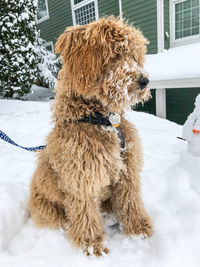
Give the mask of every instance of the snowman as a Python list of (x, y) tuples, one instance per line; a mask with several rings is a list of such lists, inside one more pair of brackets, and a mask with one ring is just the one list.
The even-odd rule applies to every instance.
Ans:
[(195, 106), (194, 110), (188, 117), (184, 125), (183, 124), (183, 129), (182, 134), (183, 132), (183, 137), (188, 143), (188, 152), (194, 156), (200, 157), (200, 93), (196, 98), (195, 102)]

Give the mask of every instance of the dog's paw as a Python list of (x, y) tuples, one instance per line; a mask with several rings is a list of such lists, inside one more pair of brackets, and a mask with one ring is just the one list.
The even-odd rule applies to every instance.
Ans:
[(152, 226), (151, 221), (149, 217), (143, 217), (137, 220), (133, 220), (133, 222), (127, 227), (125, 227), (125, 231), (127, 234), (134, 235), (139, 235), (144, 237), (150, 237), (152, 234)]
[(85, 251), (86, 255), (89, 256), (98, 256), (96, 257), (104, 256), (109, 253), (109, 249), (100, 244), (96, 244), (94, 245), (88, 246), (86, 250)]
[(140, 230), (139, 234), (141, 234), (145, 237), (148, 237), (152, 235), (152, 225), (151, 221), (149, 217), (145, 218), (142, 218), (140, 222)]

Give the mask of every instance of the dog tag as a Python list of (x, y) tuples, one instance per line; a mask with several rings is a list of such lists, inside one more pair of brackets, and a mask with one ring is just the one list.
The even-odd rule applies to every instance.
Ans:
[(111, 113), (109, 116), (109, 120), (112, 125), (112, 126), (117, 127), (119, 127), (121, 120), (121, 118), (119, 114), (115, 113)]

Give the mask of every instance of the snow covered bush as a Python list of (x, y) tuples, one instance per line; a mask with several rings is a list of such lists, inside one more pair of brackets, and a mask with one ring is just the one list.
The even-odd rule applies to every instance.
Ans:
[(35, 20), (35, 16), (37, 7), (37, 0), (1, 0), (0, 7), (1, 11), (0, 16), (0, 81), (0, 94), (7, 97), (19, 97), (30, 91), (31, 86), (34, 81), (37, 74), (37, 59), (35, 49), (37, 38), (37, 32)]
[(56, 80), (57, 75), (60, 68), (61, 64), (57, 56), (51, 52), (47, 50), (47, 48), (45, 46), (45, 42), (43, 39), (39, 38), (38, 38), (37, 42), (36, 51), (38, 59), (37, 70), (37, 85), (52, 89), (54, 88)]

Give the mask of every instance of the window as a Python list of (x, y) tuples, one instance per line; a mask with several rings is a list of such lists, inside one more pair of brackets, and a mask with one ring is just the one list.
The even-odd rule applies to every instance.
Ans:
[(89, 23), (98, 19), (98, 7), (97, 0), (71, 0), (72, 15), (73, 19), (73, 24), (76, 25), (84, 25)]
[(47, 0), (38, 0), (38, 4), (37, 17), (37, 23), (39, 23), (49, 18), (48, 5)]
[(43, 45), (45, 46), (47, 50), (53, 53), (54, 53), (54, 49), (53, 42), (45, 42)]
[(172, 0), (171, 7), (172, 14), (171, 19), (171, 36), (173, 36), (172, 41), (172, 46), (178, 44), (190, 43), (196, 39), (200, 39), (200, 0)]

